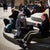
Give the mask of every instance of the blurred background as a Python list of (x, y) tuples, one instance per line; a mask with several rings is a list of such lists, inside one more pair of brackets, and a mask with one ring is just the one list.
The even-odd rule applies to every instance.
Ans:
[(6, 2), (8, 6), (14, 7), (15, 5), (15, 7), (21, 5), (19, 4), (26, 5), (33, 5), (34, 3), (34, 1), (38, 1), (36, 2), (40, 1), (44, 1), (43, 2), (45, 5), (48, 4), (48, 0), (5, 0), (0, 0), (0, 6), (4, 5), (2, 4)]

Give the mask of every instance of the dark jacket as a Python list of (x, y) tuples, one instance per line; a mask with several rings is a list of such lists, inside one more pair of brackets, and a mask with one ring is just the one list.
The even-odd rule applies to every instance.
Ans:
[(28, 17), (32, 16), (31, 15), (31, 12), (26, 8), (24, 10), (24, 14)]
[(19, 12), (18, 11), (14, 11), (12, 15), (9, 16), (9, 18), (13, 18), (16, 22), (17, 17)]
[(48, 36), (49, 32), (49, 20), (44, 20), (46, 21), (43, 21), (41, 25), (39, 23), (38, 26), (39, 30), (40, 28), (39, 32), (40, 32), (42, 36)]
[(14, 11), (12, 15), (9, 16), (9, 18), (13, 18), (13, 28), (15, 29), (16, 20), (19, 12), (18, 11)]
[[(22, 30), (22, 26), (24, 28), (26, 28), (27, 25), (26, 20), (24, 16), (19, 16), (17, 20), (16, 21), (16, 27), (20, 27)], [(21, 17), (22, 17), (22, 18), (21, 19)]]

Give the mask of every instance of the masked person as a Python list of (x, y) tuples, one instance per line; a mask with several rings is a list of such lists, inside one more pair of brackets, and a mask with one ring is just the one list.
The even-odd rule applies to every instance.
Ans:
[(27, 31), (25, 30), (27, 30), (27, 26), (26, 19), (23, 13), (23, 12), (24, 11), (20, 12), (16, 21), (16, 27), (17, 31), (14, 36), (15, 40), (17, 38), (22, 38), (23, 36)]
[[(42, 22), (41, 24), (35, 24), (35, 26), (39, 28), (39, 31), (35, 30), (36, 31), (31, 31), (27, 34), (26, 35), (24, 38), (19, 41), (20, 42), (20, 46), (25, 48), (27, 45), (27, 44), (31, 42), (32, 38), (43, 38), (48, 37), (49, 33), (49, 22), (48, 15), (46, 14), (44, 14), (41, 16)], [(22, 46), (22, 44), (23, 44), (23, 45)]]
[(15, 25), (17, 17), (19, 12), (14, 9), (12, 9), (12, 13), (9, 17), (9, 20), (7, 19), (2, 20), (4, 21), (5, 27), (4, 31), (7, 32), (12, 32), (12, 29), (15, 29)]

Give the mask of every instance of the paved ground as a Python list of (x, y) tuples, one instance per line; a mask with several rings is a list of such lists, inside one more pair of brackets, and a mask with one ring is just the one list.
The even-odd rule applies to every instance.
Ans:
[(11, 13), (11, 9), (9, 7), (6, 13), (5, 11), (4, 13), (3, 8), (0, 8), (0, 50), (18, 50), (22, 48), (20, 47), (19, 46), (12, 43), (7, 40), (3, 37), (3, 32), (4, 26), (3, 19), (8, 17)]

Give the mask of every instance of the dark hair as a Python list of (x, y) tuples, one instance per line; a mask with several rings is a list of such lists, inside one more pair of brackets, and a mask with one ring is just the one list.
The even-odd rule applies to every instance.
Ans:
[(44, 17), (45, 15), (46, 20), (50, 20), (49, 19), (47, 14), (43, 14)]

